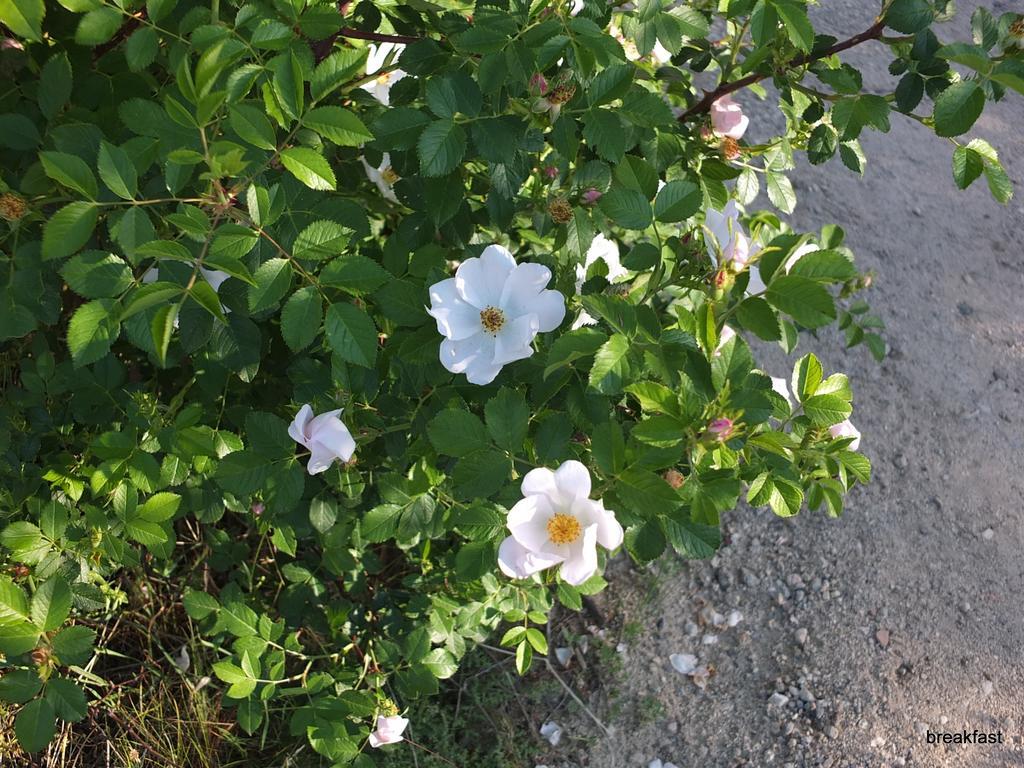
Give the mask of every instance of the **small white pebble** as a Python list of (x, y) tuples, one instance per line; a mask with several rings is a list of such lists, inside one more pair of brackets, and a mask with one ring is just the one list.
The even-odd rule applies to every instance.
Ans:
[(743, 619), (743, 614), (738, 610), (734, 610), (729, 613), (727, 620), (728, 627), (734, 627), (738, 625)]
[(985, 696), (991, 695), (994, 687), (992, 682), (989, 680), (983, 680), (981, 687), (982, 691)]
[(709, 634), (705, 634), (702, 640), (702, 645), (712, 645), (717, 644), (719, 639), (717, 635)]
[(987, 541), (993, 540), (994, 536), (994, 531), (990, 528), (986, 528), (982, 533), (982, 538)]
[(547, 721), (540, 727), (540, 735), (547, 739), (551, 746), (557, 746), (561, 740), (563, 733), (562, 727), (554, 721)]
[(698, 659), (695, 655), (689, 654), (672, 654), (669, 658), (671, 664), (676, 671), (685, 675), (692, 675), (696, 667)]

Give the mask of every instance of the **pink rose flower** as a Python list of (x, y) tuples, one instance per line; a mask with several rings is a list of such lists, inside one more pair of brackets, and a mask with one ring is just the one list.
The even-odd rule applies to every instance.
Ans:
[(732, 138), (738, 140), (742, 138), (749, 124), (749, 119), (743, 114), (741, 106), (732, 100), (731, 96), (727, 94), (714, 102), (711, 106), (710, 113), (713, 132), (719, 136)]

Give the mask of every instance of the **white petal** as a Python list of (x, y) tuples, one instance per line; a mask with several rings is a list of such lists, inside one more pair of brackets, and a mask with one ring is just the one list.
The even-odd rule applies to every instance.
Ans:
[(289, 436), (295, 441), (308, 448), (308, 436), (307, 427), (313, 416), (313, 412), (312, 408), (309, 404), (305, 404), (300, 409), (293, 420), (288, 429)]
[(464, 339), (445, 339), (441, 342), (439, 354), (440, 360), (443, 366), (452, 373), (464, 373), (475, 360), (481, 358), (488, 362), (493, 361), (493, 337), (483, 333), (479, 333)]
[(569, 460), (562, 463), (554, 474), (555, 483), (559, 490), (566, 499), (585, 499), (589, 497), (591, 490), (591, 477), (585, 465), (575, 460)]
[(533, 574), (562, 562), (562, 557), (532, 553), (516, 541), (513, 537), (509, 536), (499, 545), (498, 558), (499, 569), (510, 578), (522, 579), (527, 578)]
[(550, 551), (547, 524), (555, 511), (547, 497), (539, 494), (525, 496), (509, 510), (507, 517), (507, 526), (514, 539), (529, 551), (534, 552), (541, 552), (547, 550), (549, 554), (555, 554)]
[(495, 354), (492, 362), (497, 365), (502, 365), (518, 360), (530, 357), (533, 353), (531, 343), (537, 333), (537, 319), (535, 315), (530, 314), (521, 316), (506, 324), (495, 336)]
[(356, 444), (350, 432), (344, 423), (336, 418), (319, 426), (311, 429), (311, 444), (322, 446), (343, 461), (350, 461), (355, 449)]
[(747, 294), (754, 294), (763, 292), (766, 290), (766, 286), (761, 277), (759, 269), (757, 265), (752, 265), (749, 269), (749, 279), (747, 289)]
[(586, 525), (597, 525), (597, 541), (603, 547), (610, 550), (614, 550), (622, 544), (624, 537), (624, 530), (612, 511), (605, 509), (602, 502), (588, 499), (577, 499), (572, 506), (573, 513)]
[(534, 303), (551, 278), (551, 271), (543, 265), (531, 263), (518, 264), (508, 275), (503, 287), (499, 306), (511, 317), (516, 317), (533, 312)]
[(533, 305), (532, 309), (537, 318), (539, 332), (547, 332), (555, 330), (562, 322), (566, 314), (565, 299), (561, 293), (555, 290), (544, 290), (539, 295)]
[(486, 248), (479, 257), (466, 259), (456, 271), (456, 285), (463, 299), (478, 309), (484, 309), (490, 306), (499, 307), (506, 279), (515, 267), (515, 261), (508, 250), (498, 245), (491, 245)]
[(597, 526), (593, 525), (584, 529), (582, 540), (572, 553), (560, 567), (559, 574), (564, 581), (573, 586), (577, 586), (583, 583), (596, 573), (598, 565), (596, 546)]
[(840, 423), (830, 427), (829, 432), (833, 438), (845, 438), (852, 437), (855, 439), (846, 448), (854, 451), (859, 447), (861, 440), (861, 433), (852, 423), (848, 418)]
[(561, 503), (561, 495), (556, 484), (554, 471), (544, 467), (540, 467), (529, 471), (524, 477), (521, 486), (521, 490), (524, 496), (538, 494), (546, 496), (557, 504)]
[(447, 338), (455, 340), (462, 340), (481, 332), (482, 328), (479, 310), (473, 307), (462, 299), (457, 291), (455, 278), (448, 278), (429, 287), (431, 306), (428, 312), (436, 321), (438, 332)]
[(314, 441), (309, 444), (311, 454), (307, 464), (307, 471), (309, 475), (314, 475), (327, 471), (336, 459), (337, 455), (332, 450), (320, 443)]

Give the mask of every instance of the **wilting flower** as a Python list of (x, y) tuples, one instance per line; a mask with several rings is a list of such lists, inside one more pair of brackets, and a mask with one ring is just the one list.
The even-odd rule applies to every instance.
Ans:
[[(705, 216), (705, 243), (713, 265), (730, 268), (737, 273), (742, 271), (759, 251), (758, 248), (751, 249), (752, 244), (739, 221), (739, 212), (735, 201), (730, 200), (722, 212), (711, 208), (707, 209)], [(756, 266), (751, 264), (748, 286), (748, 292), (755, 293), (763, 291), (766, 287)]]
[(849, 445), (847, 449), (857, 451), (861, 441), (861, 433), (852, 423), (849, 419), (829, 427), (829, 432), (832, 437), (836, 439), (843, 438), (853, 438), (853, 440)]
[(533, 103), (532, 111), (536, 113), (548, 112), (552, 123), (556, 121), (560, 113), (562, 105), (571, 100), (575, 94), (576, 86), (570, 82), (563, 82), (553, 87)]
[[(389, 105), (390, 90), (393, 85), (406, 76), (405, 71), (398, 69), (394, 69), (390, 71), (383, 72), (375, 79), (360, 86), (364, 90), (370, 93), (380, 102), (386, 106)], [(383, 68), (390, 54), (394, 52), (397, 58), (405, 48), (404, 44), (387, 43), (369, 45), (369, 53), (366, 65), (366, 71), (367, 75), (375, 74)]]
[[(578, 294), (581, 290), (590, 266), (599, 259), (604, 261), (608, 268), (607, 279), (610, 283), (620, 277), (627, 274), (627, 270), (621, 265), (618, 245), (614, 241), (607, 238), (602, 234), (598, 234), (592, 241), (586, 254), (584, 263), (577, 265), (575, 289)], [(591, 325), (596, 322), (594, 318), (584, 311), (579, 316), (572, 326), (573, 330), (585, 325)]]
[(1024, 49), (1024, 16), (1021, 16), (1011, 23), (1008, 30), (1007, 48), (1014, 45), (1018, 48)]
[(731, 138), (737, 140), (741, 139), (749, 125), (749, 120), (743, 113), (740, 104), (732, 100), (731, 95), (726, 94), (711, 104), (710, 113), (713, 132), (718, 136)]
[(0, 218), (11, 222), (20, 220), (24, 215), (27, 209), (25, 201), (22, 197), (14, 193), (6, 192), (0, 195)]
[(384, 198), (392, 202), (398, 203), (399, 201), (393, 189), (393, 185), (400, 179), (391, 166), (390, 154), (386, 151), (382, 156), (381, 164), (375, 168), (361, 155), (360, 158), (365, 170), (368, 179), (375, 184)]
[(733, 434), (734, 424), (731, 419), (722, 417), (712, 420), (705, 431), (708, 437), (719, 442), (727, 442)]
[(356, 444), (349, 430), (339, 417), (343, 409), (333, 410), (314, 417), (312, 407), (308, 404), (302, 406), (289, 428), (288, 433), (291, 438), (312, 452), (307, 465), (307, 472), (312, 475), (326, 471), (337, 458), (346, 463), (350, 460), (356, 448)]
[(525, 475), (521, 488), (524, 497), (508, 511), (507, 525), (511, 533), (500, 545), (498, 558), (501, 571), (512, 578), (526, 578), (544, 569), (560, 564), (561, 579), (574, 586), (583, 583), (596, 573), (598, 567), (597, 544), (610, 550), (621, 546), (624, 531), (612, 512), (604, 508), (602, 501), (590, 499), (591, 479), (587, 468), (576, 460), (565, 461), (556, 471), (545, 468), (534, 469)]
[(400, 742), (404, 739), (402, 735), (409, 723), (409, 719), (396, 715), (391, 716), (379, 715), (377, 719), (377, 728), (369, 736), (369, 743), (371, 747), (378, 748), (384, 745)]
[(530, 357), (534, 351), (530, 345), (538, 333), (554, 330), (564, 320), (565, 302), (561, 293), (545, 288), (552, 276), (548, 268), (538, 264), (526, 263), (517, 265), (511, 253), (499, 244), (486, 247), (479, 258), (469, 258), (459, 266), (454, 277), (432, 285), (429, 290), (431, 306), (428, 312), (436, 320), (438, 331), (445, 337), (440, 346), (440, 361), (452, 373), (465, 373), (469, 382), (482, 385), (491, 383), (505, 364)]
[(561, 224), (565, 224), (572, 220), (573, 216), (573, 207), (565, 197), (558, 197), (550, 201), (547, 207), (548, 212), (554, 222)]

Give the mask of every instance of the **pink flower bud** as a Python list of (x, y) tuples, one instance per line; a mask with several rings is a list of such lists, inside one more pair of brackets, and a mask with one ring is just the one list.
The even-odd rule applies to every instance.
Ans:
[(711, 421), (707, 428), (707, 434), (712, 438), (720, 442), (725, 442), (732, 436), (734, 423), (731, 419), (722, 417)]
[(597, 202), (602, 196), (602, 192), (594, 188), (590, 188), (583, 192), (581, 198), (585, 204), (591, 205)]
[(265, 511), (265, 506), (262, 502), (256, 501), (251, 506), (251, 510), (252, 514), (256, 517), (260, 517)]
[(550, 179), (555, 179), (558, 175), (558, 168), (552, 165), (544, 166), (543, 172), (545, 176)]
[(535, 73), (531, 78), (529, 83), (531, 91), (542, 95), (546, 93), (548, 89), (548, 83), (545, 77), (540, 73)]

